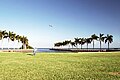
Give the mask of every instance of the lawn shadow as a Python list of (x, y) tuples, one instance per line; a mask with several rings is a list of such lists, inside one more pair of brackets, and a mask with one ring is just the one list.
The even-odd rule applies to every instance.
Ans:
[(34, 55), (32, 54), (26, 54), (32, 56)]

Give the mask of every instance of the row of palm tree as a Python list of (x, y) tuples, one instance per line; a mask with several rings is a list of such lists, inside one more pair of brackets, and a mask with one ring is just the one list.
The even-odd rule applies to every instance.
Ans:
[(83, 46), (86, 42), (87, 46), (87, 50), (88, 48), (88, 44), (93, 43), (93, 50), (94, 48), (94, 44), (95, 40), (100, 42), (100, 51), (101, 49), (101, 43), (103, 42), (108, 43), (108, 50), (109, 48), (109, 44), (113, 42), (113, 36), (108, 34), (106, 35), (108, 36), (103, 36), (105, 35), (100, 33), (98, 37), (96, 34), (91, 35), (91, 37), (87, 38), (74, 38), (74, 41), (68, 40), (66, 40), (62, 42), (58, 42), (54, 44), (55, 47), (66, 46), (67, 45), (71, 45), (73, 49), (73, 46), (77, 48), (78, 48), (78, 45), (81, 45), (81, 50), (82, 48), (82, 44)]
[[(21, 42), (24, 50), (25, 49), (28, 47), (28, 41), (27, 37), (18, 35), (16, 33), (9, 31), (8, 33), (6, 30), (2, 31), (0, 29), (0, 41), (1, 39), (3, 43), (3, 39), (8, 39), (8, 47), (10, 42), (11, 41), (15, 42), (16, 39), (18, 42), (18, 44)], [(1, 46), (3, 49), (2, 45)], [(9, 47), (8, 48), (9, 50)]]

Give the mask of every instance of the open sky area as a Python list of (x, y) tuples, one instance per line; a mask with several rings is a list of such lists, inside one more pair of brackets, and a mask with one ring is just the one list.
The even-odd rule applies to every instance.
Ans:
[[(34, 47), (44, 48), (53, 47), (54, 47), (54, 43), (57, 42), (72, 39), (72, 40), (77, 37), (89, 37), (93, 34), (99, 35), (99, 33), (102, 33), (106, 35), (109, 34), (113, 35), (114, 42), (109, 46), (112, 47), (120, 47), (120, 0), (0, 0), (0, 30), (3, 30), (12, 31), (20, 35), (26, 35), (29, 40), (29, 44)], [(95, 42), (95, 47), (99, 47), (99, 42)], [(102, 47), (107, 47), (107, 44), (103, 44)], [(92, 48), (92, 44), (88, 46)], [(50, 25), (54, 26), (52, 27), (48, 26)]]

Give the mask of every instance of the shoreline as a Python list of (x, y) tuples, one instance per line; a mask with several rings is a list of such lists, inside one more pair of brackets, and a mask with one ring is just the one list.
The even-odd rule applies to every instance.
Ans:
[(119, 52), (120, 50), (120, 49), (113, 48), (113, 49), (102, 48), (101, 51), (99, 48), (95, 49), (90, 49), (92, 48), (88, 49), (84, 48), (86, 49), (83, 48), (83, 49), (78, 48), (51, 48), (50, 50), (58, 51), (62, 51), (75, 52)]
[[(80, 52), (88, 52), (89, 53), (89, 52), (120, 52), (120, 49), (110, 49), (108, 50), (108, 49), (101, 49), (100, 51), (99, 49), (75, 49), (75, 48), (49, 48), (49, 50), (46, 50), (46, 51), (45, 50), (42, 51), (42, 50), (41, 50), (38, 48), (38, 51), (37, 52), (75, 52), (75, 53), (77, 52), (77, 53), (80, 53)], [(33, 49), (4, 49), (4, 50), (0, 50), (0, 52), (26, 52), (27, 53), (27, 52), (33, 52)], [(43, 49), (45, 49), (43, 48)], [(48, 49), (48, 48), (47, 48)]]
[(33, 49), (14, 49), (16, 50), (12, 49), (13, 50), (8, 49), (10, 50), (0, 50), (0, 52), (33, 52)]

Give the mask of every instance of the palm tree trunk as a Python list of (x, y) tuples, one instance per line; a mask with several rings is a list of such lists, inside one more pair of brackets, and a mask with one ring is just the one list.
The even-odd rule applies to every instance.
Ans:
[(76, 48), (78, 48), (78, 44), (76, 44)]
[(8, 51), (9, 49), (9, 43), (10, 39), (8, 37)]
[(100, 52), (101, 50), (101, 40), (100, 42)]
[(94, 48), (94, 39), (93, 41), (93, 50)]
[(18, 43), (18, 47), (17, 47), (19, 50), (19, 41)]
[(68, 48), (70, 48), (70, 44), (68, 44)]
[(87, 44), (87, 51), (88, 49), (88, 42)]
[(13, 42), (14, 46), (14, 51), (15, 49), (15, 41), (13, 41), (14, 43)]
[(81, 50), (82, 48), (82, 41), (81, 43)]
[(3, 38), (1, 44), (1, 48), (3, 51)]
[(108, 43), (108, 51), (109, 49), (109, 41)]
[(82, 48), (82, 43), (81, 45), (81, 50)]
[(24, 44), (24, 49), (26, 49), (26, 44)]

